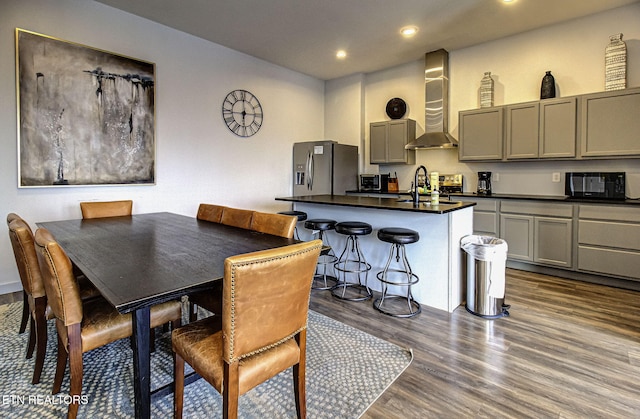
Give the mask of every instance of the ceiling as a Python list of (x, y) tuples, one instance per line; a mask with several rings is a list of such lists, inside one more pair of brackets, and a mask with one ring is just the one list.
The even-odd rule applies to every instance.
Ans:
[[(444, 48), (450, 51), (633, 3), (640, 0), (513, 0), (510, 4), (499, 0), (179, 0), (96, 0), (102, 3), (270, 62), (324, 80), (328, 80), (356, 73), (368, 73), (421, 59), (426, 52)], [(413, 38), (405, 39), (400, 36), (400, 28), (413, 24), (420, 29)], [(347, 57), (339, 61), (334, 54), (340, 49), (347, 51)]]

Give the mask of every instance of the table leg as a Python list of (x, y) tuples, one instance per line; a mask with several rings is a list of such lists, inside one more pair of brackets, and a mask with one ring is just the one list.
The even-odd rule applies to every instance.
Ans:
[(138, 419), (150, 419), (150, 353), (149, 349), (150, 329), (150, 307), (144, 307), (136, 310), (132, 313), (133, 331), (134, 378), (135, 410), (135, 417)]

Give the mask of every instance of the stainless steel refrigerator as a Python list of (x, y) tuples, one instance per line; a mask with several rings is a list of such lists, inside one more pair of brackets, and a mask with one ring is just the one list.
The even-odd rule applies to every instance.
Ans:
[(295, 143), (293, 149), (293, 195), (343, 194), (348, 190), (357, 190), (358, 180), (358, 146), (340, 144), (335, 141), (325, 141)]

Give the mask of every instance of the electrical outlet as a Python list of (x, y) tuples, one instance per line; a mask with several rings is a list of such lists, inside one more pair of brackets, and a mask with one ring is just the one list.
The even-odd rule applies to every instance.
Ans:
[(500, 176), (499, 173), (494, 173), (493, 175), (493, 179), (496, 183), (497, 182), (500, 180)]
[(557, 183), (561, 182), (560, 181), (560, 173), (556, 172), (552, 173), (552, 182)]

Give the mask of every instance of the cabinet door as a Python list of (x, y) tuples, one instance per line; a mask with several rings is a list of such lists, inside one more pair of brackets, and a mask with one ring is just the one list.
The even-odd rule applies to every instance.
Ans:
[(465, 111), (459, 112), (459, 130), (460, 134), (459, 155), (459, 160), (464, 161), (501, 160), (503, 156), (503, 109), (499, 107)]
[(500, 237), (507, 241), (508, 251), (507, 255), (509, 259), (525, 261), (534, 261), (533, 243), (534, 235), (534, 217), (532, 216), (509, 214), (503, 214), (499, 217), (501, 222), (500, 229)]
[(541, 101), (540, 106), (539, 152), (538, 154), (540, 158), (564, 158), (576, 156), (576, 148), (577, 100), (574, 96), (573, 98), (547, 100)]
[(406, 150), (405, 147), (408, 141), (415, 139), (415, 121), (411, 120), (397, 120), (388, 122), (387, 153), (387, 163), (411, 163), (409, 160), (411, 155), (415, 155), (413, 151)]
[(534, 261), (540, 263), (568, 268), (572, 267), (572, 219), (568, 219), (545, 217), (535, 217), (534, 222), (534, 241), (535, 245), (534, 252)]
[(640, 142), (637, 135), (640, 131), (640, 119), (637, 114), (640, 107), (640, 89), (627, 89), (618, 91), (586, 95), (582, 97), (581, 116), (581, 157), (604, 157), (611, 156), (634, 157), (640, 155)]
[(510, 160), (515, 159), (529, 159), (538, 157), (539, 121), (539, 102), (514, 105), (506, 107), (506, 158)]
[(386, 163), (387, 159), (387, 132), (388, 126), (386, 122), (379, 123), (370, 123), (370, 163), (375, 164)]

